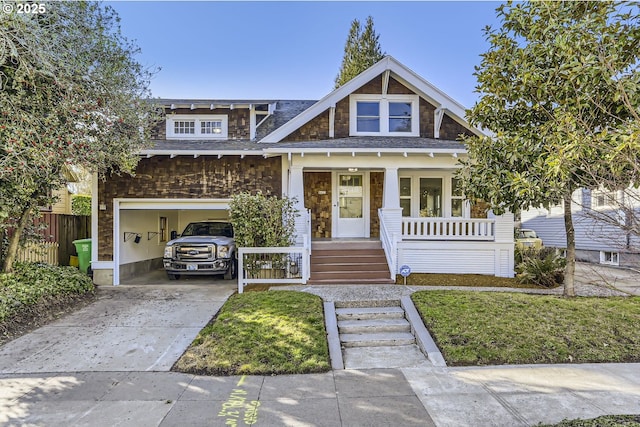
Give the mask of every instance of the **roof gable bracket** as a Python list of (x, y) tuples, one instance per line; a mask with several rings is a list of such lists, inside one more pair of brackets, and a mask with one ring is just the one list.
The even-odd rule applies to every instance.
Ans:
[(335, 134), (335, 104), (329, 108), (329, 138), (334, 138)]
[(442, 122), (446, 108), (440, 107), (435, 109), (434, 114), (434, 138), (438, 139), (441, 136), (439, 135)]
[(389, 69), (386, 69), (383, 74), (382, 83), (382, 95), (387, 95), (389, 83), (390, 71)]

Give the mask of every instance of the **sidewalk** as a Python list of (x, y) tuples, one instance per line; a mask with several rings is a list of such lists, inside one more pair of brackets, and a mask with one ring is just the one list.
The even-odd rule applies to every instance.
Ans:
[(232, 377), (207, 377), (168, 372), (88, 372), (45, 374), (0, 375), (0, 425), (7, 426), (163, 426), (342, 426), (428, 426), (448, 427), (471, 426), (531, 426), (540, 422), (554, 423), (566, 418), (592, 418), (607, 414), (640, 414), (640, 364), (605, 364), (514, 366), (475, 368), (434, 368), (427, 364), (411, 368), (332, 371), (324, 374)]
[[(554, 423), (566, 418), (592, 418), (607, 414), (640, 414), (640, 364), (592, 364), (470, 367), (434, 367), (428, 360), (397, 369), (378, 369), (338, 370), (322, 374), (300, 375), (229, 377), (209, 377), (169, 372), (170, 368), (198, 331), (215, 313), (231, 293), (229, 285), (156, 285), (135, 286), (104, 290), (96, 303), (0, 347), (0, 426), (244, 426), (439, 426), (531, 426), (540, 422)], [(413, 291), (404, 286), (368, 287), (333, 286), (309, 289), (324, 292), (324, 299), (396, 297)]]

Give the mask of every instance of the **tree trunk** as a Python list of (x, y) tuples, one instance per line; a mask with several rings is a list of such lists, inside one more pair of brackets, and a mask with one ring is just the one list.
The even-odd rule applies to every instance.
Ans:
[(575, 288), (575, 233), (573, 223), (571, 207), (572, 203), (571, 193), (570, 192), (563, 197), (564, 213), (564, 218), (566, 237), (566, 242), (567, 246), (566, 251), (566, 261), (564, 283), (564, 290), (563, 295), (566, 297), (576, 297)]
[(7, 251), (5, 255), (4, 263), (1, 270), (5, 273), (11, 273), (13, 270), (13, 266), (17, 255), (20, 239), (27, 224), (31, 217), (31, 213), (33, 209), (33, 205), (28, 205), (23, 211), (20, 218), (9, 239)]

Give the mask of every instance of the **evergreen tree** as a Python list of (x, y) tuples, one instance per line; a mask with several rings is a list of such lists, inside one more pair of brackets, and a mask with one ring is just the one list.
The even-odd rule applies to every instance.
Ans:
[(379, 41), (379, 35), (375, 32), (373, 19), (370, 15), (367, 19), (364, 29), (356, 18), (352, 22), (345, 46), (344, 55), (339, 73), (335, 80), (335, 88), (338, 88), (383, 58), (385, 54), (382, 52)]

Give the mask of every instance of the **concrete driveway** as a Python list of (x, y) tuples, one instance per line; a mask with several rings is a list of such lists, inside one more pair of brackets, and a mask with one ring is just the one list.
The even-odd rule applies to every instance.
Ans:
[(207, 281), (201, 279), (194, 281), (182, 281), (169, 285), (131, 285), (115, 287), (99, 287), (97, 301), (72, 314), (10, 342), (0, 348), (0, 374), (48, 372), (107, 371), (168, 371), (198, 333), (211, 319), (237, 287), (234, 281)]
[(608, 266), (600, 264), (596, 264), (581, 262), (577, 262), (575, 274), (576, 283), (591, 286), (606, 287), (611, 289), (615, 289), (628, 294), (640, 296), (640, 272), (632, 269)]

